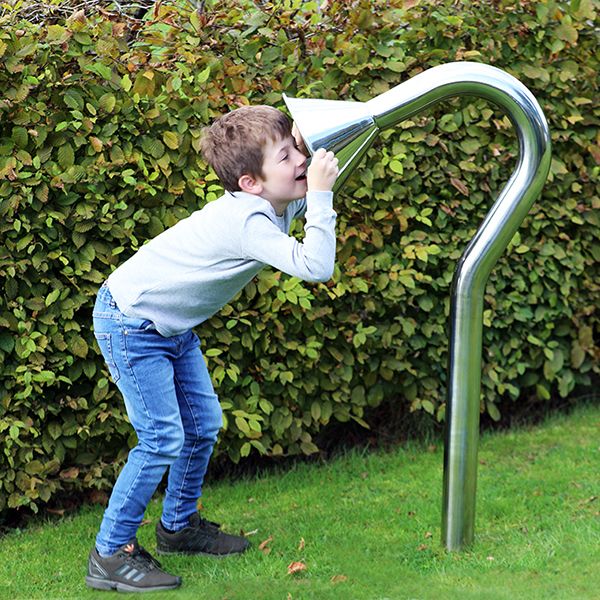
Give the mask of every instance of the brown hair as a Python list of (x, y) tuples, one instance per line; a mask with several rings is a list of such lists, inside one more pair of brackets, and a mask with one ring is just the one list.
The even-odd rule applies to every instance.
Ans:
[(264, 159), (263, 149), (269, 141), (276, 141), (291, 135), (291, 123), (287, 116), (279, 110), (269, 106), (259, 105), (255, 106), (245, 106), (234, 110), (217, 119), (212, 125), (202, 131), (201, 147), (202, 155), (206, 161), (215, 171), (225, 189), (230, 192), (239, 191), (238, 179), (245, 174), (261, 178)]

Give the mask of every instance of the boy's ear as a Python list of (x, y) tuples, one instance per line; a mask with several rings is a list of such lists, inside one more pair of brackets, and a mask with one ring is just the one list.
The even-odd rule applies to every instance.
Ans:
[(240, 190), (249, 193), (256, 195), (260, 195), (262, 193), (263, 187), (261, 182), (252, 176), (248, 174), (244, 174), (238, 179), (238, 183)]

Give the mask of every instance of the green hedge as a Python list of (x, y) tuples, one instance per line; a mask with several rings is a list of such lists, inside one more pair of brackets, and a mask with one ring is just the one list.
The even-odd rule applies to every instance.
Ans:
[[(305, 3), (290, 0), (277, 5), (228, 0), (196, 13), (161, 5), (135, 37), (120, 19), (106, 14), (42, 26), (6, 19), (0, 25), (0, 362), (0, 510), (49, 502), (55, 492), (109, 487), (133, 439), (120, 398), (103, 365), (91, 332), (91, 310), (97, 289), (107, 275), (145, 241), (220, 194), (219, 184), (198, 155), (200, 128), (230, 108), (250, 102), (283, 106), (281, 95), (367, 100), (429, 67), (456, 60), (480, 61), (498, 66), (520, 78), (537, 96), (550, 122), (555, 155), (546, 189), (490, 277), (486, 292), (482, 410), (497, 420), (500, 401), (568, 396), (576, 386), (590, 387), (598, 370), (598, 299), (599, 164), (597, 91), (598, 53), (592, 2), (372, 1)], [(332, 421), (363, 421), (366, 409), (388, 401), (402, 410), (444, 419), (449, 288), (455, 264), (515, 165), (516, 141), (508, 119), (483, 100), (452, 100), (385, 133), (334, 203), (339, 214), (337, 267), (330, 283), (310, 285), (268, 269), (198, 331), (227, 419), (218, 450), (236, 461), (254, 452), (276, 455), (316, 452), (313, 437)]]

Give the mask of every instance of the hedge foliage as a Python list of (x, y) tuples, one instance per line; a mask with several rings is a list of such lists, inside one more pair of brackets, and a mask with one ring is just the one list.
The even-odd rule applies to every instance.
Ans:
[[(121, 400), (104, 367), (91, 332), (91, 310), (97, 289), (108, 274), (140, 245), (220, 194), (220, 186), (198, 155), (200, 128), (231, 108), (251, 102), (283, 106), (281, 95), (366, 101), (431, 66), (457, 60), (483, 61), (516, 75), (534, 92), (549, 119), (554, 151), (550, 178), (540, 198), (490, 277), (486, 292), (482, 410), (497, 420), (499, 403), (570, 394), (576, 386), (590, 387), (597, 372), (599, 222), (598, 41), (592, 0), (397, 1), (259, 2), (224, 0), (192, 12), (159, 3), (144, 27), (135, 36), (116, 15), (76, 15), (69, 20), (43, 26), (7, 20), (0, 24), (0, 376), (0, 508), (28, 506), (34, 509), (58, 491), (110, 486), (133, 438)], [(457, 98), (384, 133), (334, 203), (339, 214), (337, 267), (330, 283), (311, 285), (267, 269), (198, 332), (227, 418), (219, 449), (236, 462), (254, 452), (276, 455), (317, 452), (314, 436), (333, 420), (364, 423), (365, 409), (389, 401), (407, 412), (422, 411), (441, 421), (445, 408), (449, 288), (455, 264), (515, 165), (516, 139), (507, 117), (483, 100)]]

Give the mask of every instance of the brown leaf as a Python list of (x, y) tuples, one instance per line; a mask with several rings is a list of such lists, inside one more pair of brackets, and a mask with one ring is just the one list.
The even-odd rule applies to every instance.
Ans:
[(259, 544), (258, 549), (264, 553), (266, 555), (270, 553), (272, 549), (268, 547), (269, 543), (274, 539), (271, 535), (269, 537)]
[(470, 195), (469, 194), (469, 190), (467, 186), (459, 179), (455, 178), (451, 178), (450, 183), (461, 193), (466, 196)]
[(69, 479), (76, 479), (79, 474), (79, 468), (77, 467), (71, 467), (69, 468), (64, 470), (60, 472), (59, 477), (64, 480)]
[(304, 550), (305, 546), (305, 542), (304, 538), (301, 538), (301, 539), (298, 546), (298, 550), (300, 551)]
[(82, 9), (75, 12), (68, 18), (68, 22), (77, 22), (82, 24), (86, 23), (86, 20), (85, 11)]
[(303, 571), (307, 570), (307, 566), (302, 562), (293, 562), (288, 565), (287, 570), (288, 574), (290, 575)]
[(103, 142), (98, 138), (94, 136), (90, 136), (90, 143), (92, 146), (95, 152), (101, 152), (103, 148)]
[(336, 575), (331, 578), (331, 582), (335, 584), (335, 583), (339, 583), (344, 582), (348, 580), (348, 577), (345, 575)]
[(425, 544), (420, 544), (417, 549), (419, 551), (423, 551), (427, 549), (429, 547)]
[(105, 491), (99, 490), (92, 490), (89, 495), (89, 499), (91, 503), (105, 505), (108, 501), (108, 495)]
[(126, 28), (126, 24), (125, 23), (121, 23), (113, 22), (112, 25), (112, 29), (113, 37), (119, 38), (124, 36)]

